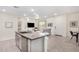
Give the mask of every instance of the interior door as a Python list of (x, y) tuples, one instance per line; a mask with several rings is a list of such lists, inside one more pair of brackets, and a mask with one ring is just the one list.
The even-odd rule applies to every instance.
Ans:
[(54, 31), (55, 35), (67, 36), (66, 35), (66, 21), (65, 17), (60, 17), (62, 16), (55, 18), (54, 25)]

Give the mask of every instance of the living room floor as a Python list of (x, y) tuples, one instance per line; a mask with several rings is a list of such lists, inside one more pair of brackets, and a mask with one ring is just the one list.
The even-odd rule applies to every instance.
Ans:
[[(71, 40), (67, 38), (67, 39), (63, 37), (57, 36), (55, 36), (51, 35), (50, 37), (49, 35), (48, 46), (48, 52), (79, 52), (79, 46), (76, 44), (75, 39), (74, 37), (72, 40)], [(0, 41), (0, 52), (20, 52), (18, 48), (16, 47), (15, 40), (11, 39), (10, 40), (2, 41)]]

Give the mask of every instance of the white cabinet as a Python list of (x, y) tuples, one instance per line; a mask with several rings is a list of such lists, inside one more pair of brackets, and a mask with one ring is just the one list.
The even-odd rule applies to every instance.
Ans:
[(15, 39), (16, 41), (16, 45), (20, 50), (21, 48), (21, 36), (17, 34), (16, 35)]

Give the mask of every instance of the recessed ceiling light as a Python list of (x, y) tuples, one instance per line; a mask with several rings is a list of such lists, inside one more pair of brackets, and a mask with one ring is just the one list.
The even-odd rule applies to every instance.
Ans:
[(37, 16), (36, 14), (35, 19), (39, 19), (40, 18), (38, 14)]
[(43, 16), (46, 18), (48, 16)]
[(34, 9), (32, 7), (31, 11), (34, 12)]
[(30, 20), (28, 16), (27, 19), (28, 22)]
[(54, 15), (59, 15), (56, 13), (54, 13)]
[(39, 19), (40, 16), (38, 15), (40, 14), (34, 13), (33, 14), (35, 18), (35, 19)]
[(2, 9), (2, 12), (6, 12), (6, 9)]
[(26, 16), (25, 12), (24, 15), (25, 16)]

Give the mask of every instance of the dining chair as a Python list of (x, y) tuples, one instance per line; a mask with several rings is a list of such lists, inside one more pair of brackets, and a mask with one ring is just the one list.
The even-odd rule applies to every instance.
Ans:
[(71, 37), (72, 35), (71, 39), (74, 37), (76, 37), (76, 44), (78, 41), (78, 33), (74, 33), (71, 31), (70, 30)]

